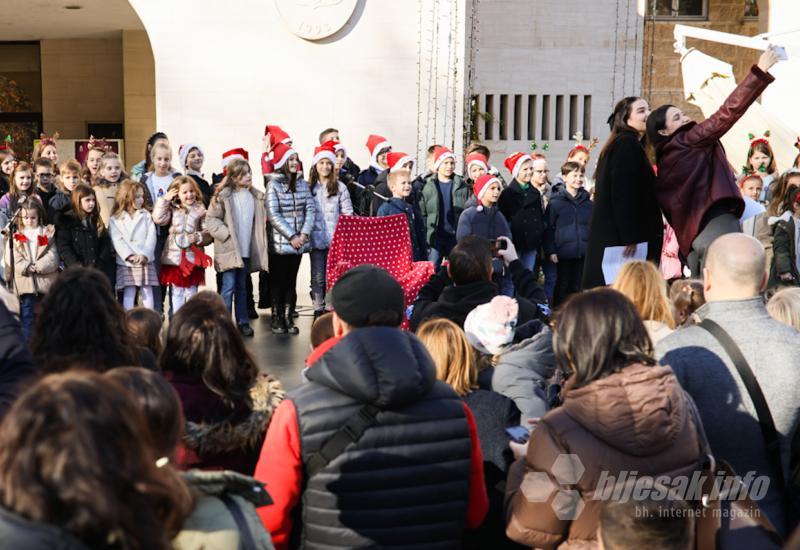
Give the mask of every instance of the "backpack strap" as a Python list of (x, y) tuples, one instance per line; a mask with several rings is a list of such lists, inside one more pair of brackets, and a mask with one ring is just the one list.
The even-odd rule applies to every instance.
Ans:
[(241, 545), (244, 550), (257, 550), (257, 546), (254, 540), (249, 526), (240, 507), (229, 494), (225, 493), (219, 497), (233, 517), (237, 526), (240, 536), (240, 541)]
[(317, 452), (312, 455), (306, 462), (307, 480), (315, 475), (341, 454), (351, 444), (357, 442), (368, 428), (375, 424), (380, 409), (370, 403), (362, 407), (353, 415), (333, 434), (326, 440)]
[(738, 346), (727, 332), (718, 324), (711, 319), (705, 318), (697, 325), (707, 331), (718, 341), (729, 356), (746, 388), (750, 398), (755, 408), (769, 460), (777, 476), (778, 486), (785, 495), (786, 485), (781, 457), (780, 444), (774, 421), (763, 393), (753, 372)]

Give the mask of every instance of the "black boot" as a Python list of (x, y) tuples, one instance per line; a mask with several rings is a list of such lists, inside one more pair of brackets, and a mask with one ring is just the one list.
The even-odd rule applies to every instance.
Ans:
[(314, 321), (315, 321), (320, 317), (326, 313), (327, 312), (323, 309), (321, 310), (315, 310), (314, 313)]
[(265, 271), (260, 271), (258, 281), (258, 294), (259, 298), (258, 303), (258, 309), (267, 309), (270, 305), (269, 300), (270, 296), (269, 283), (269, 274)]
[(287, 313), (285, 321), (286, 330), (288, 334), (296, 335), (299, 334), (299, 328), (295, 325), (294, 320), (291, 314), (291, 305), (287, 309)]
[(287, 317), (293, 319), (299, 318), (299, 313), (296, 311), (297, 295), (296, 291), (292, 290), (289, 297), (289, 307)]
[(283, 305), (276, 301), (272, 301), (271, 318), (271, 330), (273, 334), (286, 334), (287, 331), (286, 326), (285, 314), (284, 313), (285, 309)]

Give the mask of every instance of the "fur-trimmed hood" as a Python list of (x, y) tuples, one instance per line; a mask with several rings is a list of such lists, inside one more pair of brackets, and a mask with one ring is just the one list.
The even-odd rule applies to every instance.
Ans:
[(270, 375), (260, 375), (251, 389), (252, 410), (243, 420), (233, 423), (230, 418), (217, 422), (187, 422), (183, 443), (186, 447), (201, 456), (205, 456), (252, 449), (261, 443), (274, 411), (285, 397), (286, 393), (279, 381)]

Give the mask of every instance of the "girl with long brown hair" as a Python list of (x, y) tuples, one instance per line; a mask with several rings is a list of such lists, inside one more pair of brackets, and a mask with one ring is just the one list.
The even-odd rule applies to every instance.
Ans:
[(61, 213), (56, 218), (56, 239), (59, 255), (66, 268), (78, 265), (98, 268), (108, 276), (110, 281), (114, 281), (115, 275), (114, 270), (115, 266), (110, 236), (99, 214), (97, 207), (97, 200), (94, 190), (86, 184), (78, 184), (71, 194), (71, 209)]
[(235, 316), (240, 333), (250, 338), (255, 334), (249, 323), (247, 301), (247, 279), (252, 271), (267, 270), (268, 264), (266, 230), (267, 216), (263, 193), (253, 188), (251, 168), (244, 159), (234, 159), (227, 166), (226, 175), (215, 191), (205, 218), (204, 228), (214, 240), (214, 263), (216, 270), (222, 274), (222, 296), (229, 311), (233, 313), (234, 295), (236, 304)]
[(666, 282), (657, 268), (649, 262), (634, 261), (624, 264), (611, 287), (620, 292), (633, 302), (642, 319), (650, 337), (654, 345), (660, 340), (671, 333), (675, 326), (672, 308), (667, 293)]
[(651, 111), (647, 101), (638, 97), (626, 97), (618, 102), (608, 120), (611, 133), (599, 156), (595, 178), (595, 195), (582, 283), (584, 289), (610, 284), (613, 281), (605, 281), (602, 270), (603, 255), (607, 247), (625, 246), (625, 256), (632, 256), (638, 243), (647, 243), (647, 259), (658, 264), (663, 243), (663, 226), (661, 214), (655, 195), (655, 173), (645, 151), (646, 121)]
[(349, 193), (345, 185), (338, 180), (335, 169), (336, 155), (334, 142), (326, 142), (315, 149), (309, 176), (309, 187), (315, 203), (316, 210), (314, 224), (311, 235), (311, 287), (315, 319), (322, 315), (325, 310), (326, 276), (327, 259), (330, 246), (340, 215), (353, 215), (353, 208)]

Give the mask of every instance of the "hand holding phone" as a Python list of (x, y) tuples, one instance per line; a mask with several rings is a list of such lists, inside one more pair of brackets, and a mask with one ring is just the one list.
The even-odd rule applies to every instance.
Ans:
[(506, 428), (506, 433), (510, 436), (511, 440), (517, 443), (522, 444), (526, 443), (530, 437), (530, 431), (526, 428), (520, 425), (515, 426)]

